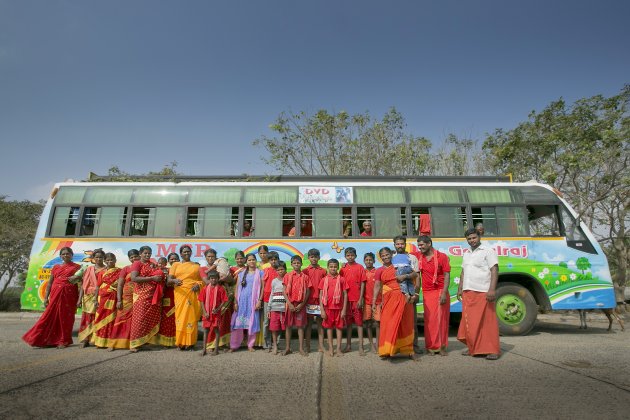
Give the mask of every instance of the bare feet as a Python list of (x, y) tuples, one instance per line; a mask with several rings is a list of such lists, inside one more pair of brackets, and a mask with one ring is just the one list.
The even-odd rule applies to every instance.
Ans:
[(308, 356), (308, 352), (307, 354), (304, 350), (299, 350), (300, 355), (305, 356), (305, 357)]
[(419, 361), (419, 358), (415, 355), (417, 354), (413, 353), (408, 357), (413, 361), (415, 362)]
[(252, 347), (248, 347), (248, 351), (251, 352), (255, 352), (256, 350)]
[(470, 356), (469, 350), (466, 350), (462, 351), (461, 355), (464, 356)]
[(325, 352), (325, 349), (323, 347), (319, 347), (318, 350), (318, 352), (323, 353)]
[(364, 348), (359, 348), (359, 356), (365, 356), (366, 354), (363, 349)]
[(345, 345), (347, 346), (343, 349), (342, 353), (346, 353), (351, 352), (351, 346), (349, 345)]
[(448, 354), (446, 350), (447, 349), (442, 349), (439, 351), (439, 355), (442, 356), (448, 356)]
[(285, 356), (292, 353), (292, 351), (288, 348), (283, 352), (283, 356)]
[(328, 355), (331, 357), (335, 356), (334, 355), (334, 351), (332, 349), (328, 351)]
[(207, 350), (204, 348), (202, 351), (200, 356), (202, 357), (206, 355), (207, 354)]
[(81, 348), (85, 348), (89, 346), (89, 342), (87, 341), (82, 341), (81, 344)]
[(234, 349), (230, 348), (228, 351), (228, 353), (233, 353), (234, 351)]
[(378, 349), (377, 349), (376, 345), (372, 345), (372, 351), (377, 354), (378, 353)]
[(339, 347), (336, 352), (336, 356), (338, 357), (342, 357), (344, 354), (344, 353)]
[(139, 348), (132, 348), (131, 350), (130, 348), (130, 353), (137, 353), (139, 350)]
[(110, 347), (106, 350), (109, 352), (113, 352), (115, 349), (112, 347)]
[(498, 360), (499, 356), (498, 354), (489, 354), (486, 356), (486, 360)]
[(217, 356), (218, 354), (218, 349), (216, 348), (215, 347), (214, 351), (212, 351), (210, 355), (213, 356)]
[(64, 349), (69, 346), (65, 344), (61, 344), (63, 345), (59, 345), (58, 344), (57, 349)]

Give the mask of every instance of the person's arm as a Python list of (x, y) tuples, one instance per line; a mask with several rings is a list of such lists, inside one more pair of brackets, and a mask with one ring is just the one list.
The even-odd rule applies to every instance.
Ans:
[(444, 286), (441, 294), (439, 304), (443, 304), (447, 303), (448, 289), (449, 289), (450, 281), (450, 272), (444, 272)]
[(162, 280), (162, 276), (158, 275), (146, 277), (143, 277), (139, 275), (139, 271), (132, 271), (130, 277), (131, 277), (131, 281), (137, 283), (141, 283), (153, 281), (159, 282)]
[(347, 309), (348, 298), (347, 297), (347, 290), (343, 290), (343, 305), (341, 313), (341, 317), (342, 319), (345, 318)]
[(257, 304), (255, 308), (256, 310), (260, 310), (263, 306), (263, 302), (264, 286), (264, 282), (261, 281), (259, 292), (259, 296)]
[[(125, 280), (126, 279), (122, 276), (120, 276), (117, 283), (117, 309), (122, 309), (123, 307), (123, 300), (122, 302), (123, 296), (123, 291)], [(121, 275), (124, 273), (121, 269)]]
[(327, 319), (327, 317), (324, 306), (323, 297), (323, 292), (320, 288), (319, 298), (320, 304), (320, 314), (323, 320)]
[(491, 278), (491, 282), (490, 287), (486, 295), (486, 298), (488, 302), (492, 302), (495, 300), (496, 296), (496, 288), (498, 281), (498, 265), (493, 265), (490, 270)]
[(359, 300), (357, 305), (358, 309), (363, 309), (364, 303), (365, 288), (366, 282), (364, 281), (362, 281), (360, 287), (360, 295)]
[(290, 312), (295, 312), (295, 308), (291, 301), (290, 301), (289, 297), (287, 293), (287, 285), (285, 284), (283, 284), (283, 293), (286, 303), (287, 301), (288, 308)]
[(304, 298), (300, 304), (298, 305), (297, 312), (301, 311), (305, 306), (308, 301), (310, 294), (310, 288), (307, 287), (304, 296)]
[(45, 294), (45, 298), (43, 302), (44, 307), (47, 307), (49, 302), (49, 297), (51, 290), (52, 285), (54, 280), (54, 277), (51, 272), (49, 279), (49, 280), (47, 284)]
[(79, 295), (77, 303), (77, 307), (82, 307), (82, 300), (84, 295), (84, 291), (82, 287), (79, 287)]
[(463, 285), (464, 279), (464, 269), (462, 266), (462, 270), (460, 275), (460, 279), (458, 287), (457, 296), (457, 300), (460, 301), (462, 300)]
[(372, 305), (373, 312), (376, 308), (377, 304), (376, 302), (379, 295), (381, 291), (382, 284), (380, 280), (376, 280), (374, 284), (373, 294)]

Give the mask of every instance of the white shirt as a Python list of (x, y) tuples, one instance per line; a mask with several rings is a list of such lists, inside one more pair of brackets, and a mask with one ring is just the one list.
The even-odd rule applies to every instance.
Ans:
[(481, 244), (476, 249), (464, 254), (462, 266), (464, 272), (463, 285), (462, 290), (469, 290), (483, 292), (488, 292), (491, 284), (491, 272), (490, 270), (493, 266), (498, 265), (498, 257), (494, 249)]

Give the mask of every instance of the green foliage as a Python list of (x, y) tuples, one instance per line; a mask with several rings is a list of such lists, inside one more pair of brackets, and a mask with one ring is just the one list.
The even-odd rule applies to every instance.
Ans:
[(239, 250), (236, 248), (229, 248), (229, 249), (225, 251), (223, 257), (227, 260), (229, 265), (231, 266), (235, 266), (236, 264), (235, 255)]
[(584, 273), (584, 272), (590, 268), (591, 268), (591, 264), (589, 260), (585, 257), (579, 257), (576, 261), (576, 267)]
[(145, 174), (131, 174), (121, 169), (118, 165), (113, 165), (109, 168), (106, 177), (101, 177), (91, 172), (87, 180), (87, 181), (94, 182), (101, 182), (105, 181), (112, 182), (125, 182), (144, 181), (148, 182), (155, 181), (168, 181), (171, 177), (173, 182), (180, 173), (176, 169), (178, 164), (175, 160), (164, 166), (160, 171), (151, 171)]

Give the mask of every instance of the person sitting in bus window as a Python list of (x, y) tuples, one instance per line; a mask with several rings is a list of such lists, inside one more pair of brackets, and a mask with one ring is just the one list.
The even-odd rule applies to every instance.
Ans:
[(485, 230), (483, 224), (480, 222), (475, 224), (475, 229), (479, 235), (479, 236), (483, 236), (485, 232)]
[(352, 236), (352, 222), (349, 220), (344, 220), (343, 223), (342, 234), (344, 238), (346, 238), (350, 236)]
[(252, 225), (250, 220), (245, 220), (243, 224), (243, 232), (242, 236), (245, 237), (253, 236), (253, 233), (254, 229)]
[(362, 225), (363, 227), (363, 232), (361, 232), (361, 236), (366, 237), (371, 237), (372, 235), (372, 222), (369, 220), (365, 220)]

